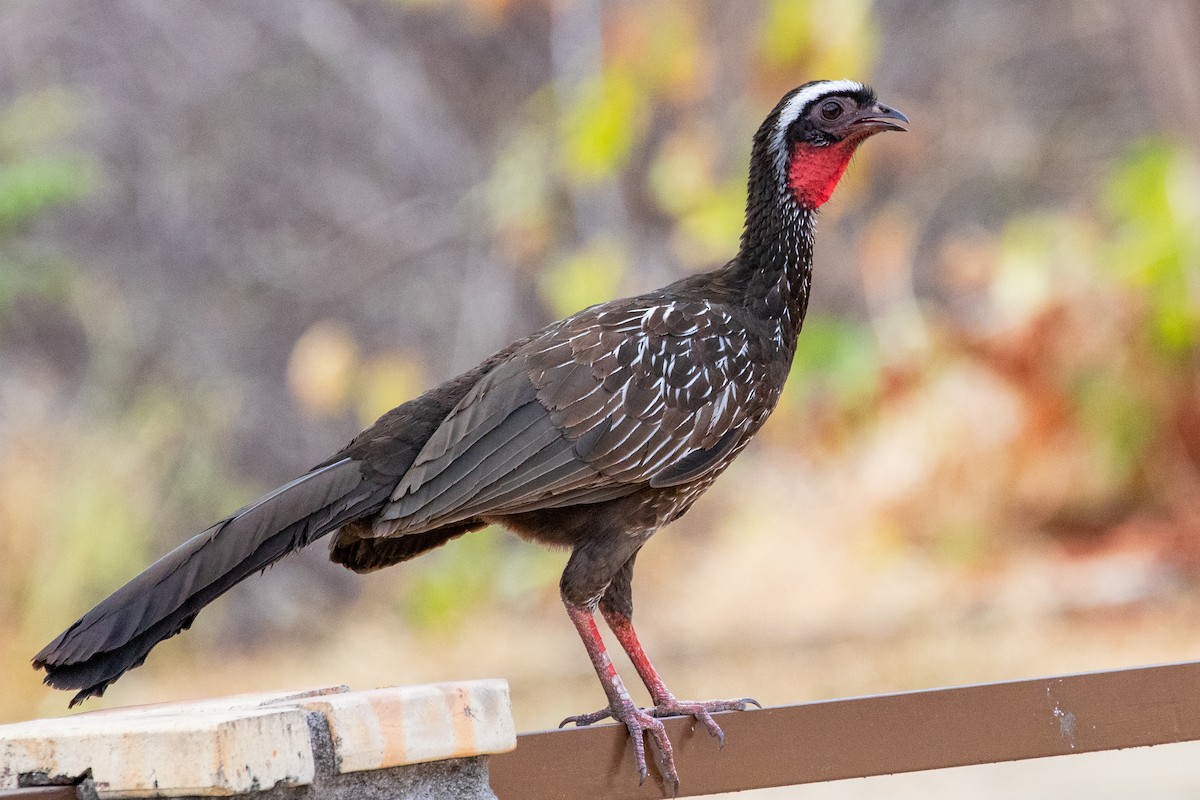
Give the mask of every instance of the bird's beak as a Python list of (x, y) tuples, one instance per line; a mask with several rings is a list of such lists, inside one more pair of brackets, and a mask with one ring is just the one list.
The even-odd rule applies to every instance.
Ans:
[(905, 114), (881, 103), (877, 103), (870, 108), (864, 111), (861, 116), (852, 122), (852, 127), (858, 131), (872, 134), (883, 131), (906, 131), (909, 121)]

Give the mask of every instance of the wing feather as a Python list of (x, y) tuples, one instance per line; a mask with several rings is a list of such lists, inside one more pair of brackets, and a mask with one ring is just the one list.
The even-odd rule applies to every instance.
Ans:
[(600, 502), (648, 487), (672, 486), (698, 479), (726, 464), (767, 415), (745, 416), (740, 400), (759, 393), (772, 405), (777, 398), (772, 376), (752, 358), (730, 358), (760, 345), (736, 318), (736, 310), (699, 301), (677, 302), (634, 298), (628, 307), (596, 306), (536, 335), (475, 385), (433, 433), (399, 483), (381, 518), (395, 522), (387, 533), (414, 534), (441, 525), (567, 505)]

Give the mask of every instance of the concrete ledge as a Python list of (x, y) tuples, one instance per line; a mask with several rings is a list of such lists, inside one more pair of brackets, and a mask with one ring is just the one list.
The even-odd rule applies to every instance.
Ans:
[[(482, 770), (482, 786), (489, 796), (485, 765), (469, 766), (471, 758), (512, 750), (516, 742), (506, 682), (500, 680), (479, 681), (351, 692), (344, 685), (305, 691), (245, 695), (184, 703), (124, 708), (0, 726), (0, 791), (38, 784), (75, 783), (90, 774), (89, 784), (99, 798), (203, 797), (252, 793), (293, 798), (408, 796), (391, 791), (407, 780), (392, 768), (428, 762), (467, 759), (450, 770), (425, 769), (423, 775), (451, 774), (470, 777), (477, 768)], [(390, 791), (375, 796), (366, 786), (385, 769)], [(473, 797), (461, 785), (445, 797)], [(415, 797), (440, 796), (424, 784)], [(333, 789), (345, 785), (348, 795)], [(310, 787), (310, 792), (286, 787)]]
[(410, 764), (510, 751), (516, 742), (506, 681), (490, 680), (354, 692), (311, 698), (301, 702), (302, 707), (322, 713), (328, 721), (339, 773), (379, 769)]

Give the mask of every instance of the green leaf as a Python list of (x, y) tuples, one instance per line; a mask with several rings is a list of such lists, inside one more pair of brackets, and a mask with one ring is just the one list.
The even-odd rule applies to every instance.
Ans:
[(768, 66), (782, 68), (803, 65), (806, 72), (816, 77), (845, 77), (869, 74), (878, 36), (874, 20), (872, 0), (769, 0), (762, 28), (761, 53)]
[(865, 326), (834, 316), (810, 315), (804, 325), (798, 344), (793, 364), (794, 379), (787, 384), (806, 392), (823, 390), (832, 392), (843, 405), (852, 405), (874, 395), (878, 389), (881, 370), (881, 358), (873, 332)]
[(411, 593), (404, 607), (405, 614), (415, 626), (427, 629), (447, 627), (459, 623), (471, 609), (476, 607), (492, 594), (493, 571), (479, 568), (484, 564), (494, 564), (500, 557), (500, 541), (496, 530), (473, 533), (423, 558), (418, 572), (410, 578)]
[(10, 228), (26, 222), (49, 208), (77, 199), (90, 191), (94, 183), (92, 171), (84, 160), (75, 158), (23, 160), (0, 168), (0, 226)]
[(568, 177), (582, 184), (589, 184), (614, 175), (626, 161), (643, 126), (645, 100), (642, 90), (632, 76), (618, 70), (609, 70), (583, 87), (574, 103), (565, 113), (562, 121), (564, 130), (564, 167)]
[(622, 277), (625, 272), (627, 260), (624, 249), (612, 239), (596, 239), (583, 249), (573, 253), (541, 276), (539, 287), (542, 297), (558, 316), (565, 316), (588, 306), (611, 299), (618, 294)]
[(1122, 486), (1130, 481), (1137, 466), (1144, 461), (1146, 450), (1155, 439), (1158, 427), (1157, 418), (1153, 404), (1125, 374), (1098, 369), (1081, 376), (1076, 382), (1072, 392), (1079, 421), (1088, 433), (1096, 450), (1093, 461), (1108, 486)]
[(1200, 166), (1195, 155), (1178, 146), (1154, 139), (1139, 144), (1114, 170), (1103, 195), (1114, 233), (1107, 249), (1107, 261), (1114, 276), (1143, 293), (1148, 302), (1152, 335), (1156, 345), (1167, 354), (1181, 354), (1196, 347), (1200, 333), (1200, 194)]

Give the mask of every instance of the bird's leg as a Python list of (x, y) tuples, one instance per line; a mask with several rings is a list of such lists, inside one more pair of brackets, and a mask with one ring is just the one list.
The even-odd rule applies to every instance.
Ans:
[(645, 653), (636, 634), (630, 616), (611, 610), (602, 603), (600, 608), (605, 619), (638, 672), (654, 703), (654, 709), (650, 712), (656, 717), (691, 715), (702, 723), (711, 735), (717, 738), (720, 745), (724, 745), (724, 733), (711, 715), (715, 712), (743, 710), (749, 705), (762, 706), (752, 698), (743, 698), (727, 700), (695, 701), (679, 701), (668, 689)]
[(664, 779), (678, 790), (679, 781), (673, 758), (673, 749), (662, 722), (653, 714), (639, 708), (635, 705), (610, 659), (594, 619), (594, 613), (591, 608), (573, 603), (564, 596), (564, 602), (568, 615), (578, 631), (609, 702), (608, 708), (594, 713), (569, 717), (560, 723), (560, 727), (570, 723), (583, 726), (611, 717), (627, 726), (633, 745), (640, 783), (644, 782), (647, 776), (644, 733), (649, 733), (661, 754), (661, 769)]
[(705, 701), (679, 701), (668, 689), (644, 651), (632, 625), (632, 573), (636, 552), (625, 564), (610, 583), (599, 604), (602, 615), (635, 667), (653, 700), (654, 708), (651, 712), (656, 717), (691, 715), (703, 724), (710, 734), (717, 738), (720, 745), (724, 745), (724, 733), (711, 715), (719, 711), (743, 710), (750, 704), (761, 707), (759, 703), (751, 698)]
[(630, 735), (640, 782), (644, 782), (647, 775), (645, 746), (647, 733), (659, 754), (659, 769), (664, 779), (678, 793), (679, 780), (673, 757), (673, 749), (663, 724), (652, 712), (638, 708), (632, 700), (608, 654), (595, 621), (594, 613), (598, 600), (607, 590), (616, 576), (620, 576), (643, 540), (623, 535), (613, 538), (597, 537), (576, 547), (569, 560), (560, 583), (561, 595), (568, 615), (578, 632), (608, 700), (608, 707), (595, 713), (567, 717), (559, 727), (572, 723), (584, 727), (609, 717), (624, 724)]

